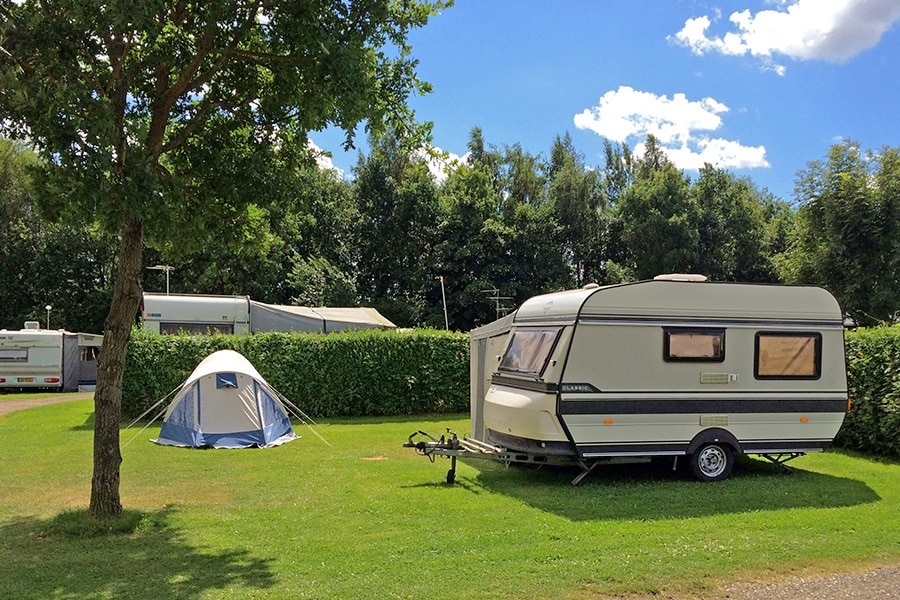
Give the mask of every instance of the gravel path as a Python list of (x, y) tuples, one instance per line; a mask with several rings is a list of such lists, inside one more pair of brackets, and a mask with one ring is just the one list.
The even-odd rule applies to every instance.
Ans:
[(730, 600), (900, 600), (900, 565), (873, 569), (862, 572), (838, 573), (810, 576), (793, 576), (786, 580), (775, 582), (736, 582), (722, 586), (720, 598)]
[[(741, 581), (725, 584), (714, 593), (696, 597), (677, 595), (658, 594), (651, 596), (639, 595), (613, 596), (617, 600), (642, 600), (651, 598), (655, 600), (900, 600), (900, 565), (875, 568), (859, 572), (852, 572), (794, 576), (784, 580), (764, 582), (760, 581)], [(89, 392), (68, 394), (37, 395), (32, 398), (6, 400), (0, 395), (0, 416), (16, 411), (56, 403), (90, 398)]]
[(28, 398), (6, 399), (0, 394), (0, 417), (13, 412), (30, 408), (69, 401), (87, 399), (91, 398), (91, 393), (57, 393), (59, 394), (37, 395)]

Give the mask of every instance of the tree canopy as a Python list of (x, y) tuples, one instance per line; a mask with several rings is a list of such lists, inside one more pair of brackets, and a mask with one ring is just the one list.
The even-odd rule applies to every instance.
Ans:
[(831, 147), (825, 160), (812, 161), (798, 174), (796, 192), (801, 204), (798, 213), (798, 227), (790, 259), (786, 265), (788, 279), (794, 281), (818, 284), (832, 291), (838, 298), (843, 308), (857, 323), (865, 325), (896, 320), (900, 306), (897, 290), (900, 283), (900, 149), (886, 147), (877, 152), (862, 150), (856, 142), (846, 141)]
[(26, 1), (0, 4), (0, 128), (5, 136), (29, 141), (43, 157), (34, 185), (45, 216), (97, 224), (119, 239), (110, 309), (104, 325), (104, 347), (99, 359), (91, 511), (96, 516), (120, 515), (118, 430), (125, 349), (141, 295), (142, 254), (145, 242), (173, 253), (201, 248), (214, 238), (240, 245), (259, 214), (258, 205), (291, 190), (295, 165), (308, 159), (306, 132), (334, 125), (346, 131), (348, 145), (358, 125), (377, 132), (389, 127), (411, 137), (424, 133), (406, 105), (409, 95), (427, 92), (429, 86), (418, 79), (407, 36), (411, 29), (423, 26), (442, 3), (351, 0), (346, 2), (215, 0), (199, 3), (175, 1), (83, 3)]

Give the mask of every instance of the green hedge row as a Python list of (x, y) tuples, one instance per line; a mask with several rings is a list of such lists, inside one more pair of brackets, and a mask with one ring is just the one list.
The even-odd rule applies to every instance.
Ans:
[(294, 333), (268, 333), (249, 336), (225, 335), (203, 336), (175, 335), (153, 335), (135, 329), (128, 347), (123, 388), (123, 416), (135, 418), (179, 386), (203, 358), (220, 349), (231, 349), (243, 354), (269, 383), (311, 417), (385, 416), (432, 413), (467, 412), (469, 404), (469, 357), (468, 335), (441, 331), (417, 330), (407, 332), (370, 330), (324, 334)]
[[(427, 330), (404, 332), (361, 331), (328, 334), (272, 333), (247, 336), (160, 336), (136, 330), (129, 345), (123, 391), (123, 414), (133, 419), (177, 387), (203, 358), (219, 349), (233, 349), (243, 354), (272, 385), (312, 417), (385, 416), (469, 411), (469, 350), (467, 334)], [(900, 327), (848, 331), (846, 337), (849, 394), (853, 404), (836, 439), (836, 446), (882, 455), (900, 456)]]
[(900, 457), (900, 327), (870, 328), (847, 332), (846, 339), (849, 396), (852, 401), (852, 407), (848, 414), (834, 443), (839, 446), (869, 453)]

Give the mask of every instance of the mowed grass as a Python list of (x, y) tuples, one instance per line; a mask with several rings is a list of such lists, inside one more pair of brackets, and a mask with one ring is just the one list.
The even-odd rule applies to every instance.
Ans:
[(460, 462), (455, 486), (444, 484), (449, 460), (430, 461), (401, 446), (412, 430), (467, 432), (466, 416), (320, 422), (329, 446), (298, 424), (301, 439), (275, 449), (192, 450), (151, 445), (160, 425), (123, 431), (122, 498), (126, 513), (121, 522), (97, 528), (87, 516), (92, 462), (92, 402), (80, 400), (0, 416), (0, 598), (230, 598), (598, 598), (617, 593), (708, 593), (725, 580), (898, 563), (900, 554), (900, 464), (832, 451), (795, 460), (796, 471), (788, 476), (761, 460), (744, 461), (728, 481), (714, 484), (699, 484), (680, 474), (646, 465), (597, 468), (579, 487), (570, 486), (573, 470), (520, 468), (482, 461)]

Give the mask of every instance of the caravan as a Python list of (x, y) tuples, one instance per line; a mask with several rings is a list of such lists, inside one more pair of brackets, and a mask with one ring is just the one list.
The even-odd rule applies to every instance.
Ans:
[(392, 329), (397, 327), (373, 308), (363, 307), (310, 307), (267, 304), (252, 300), (247, 296), (229, 296), (144, 293), (141, 308), (143, 329), (152, 333), (169, 334), (185, 333), (196, 334), (251, 334), (269, 332), (309, 332), (328, 333), (352, 329)]
[(22, 330), (0, 330), (0, 388), (25, 389), (51, 389), (61, 391), (92, 391), (96, 383), (96, 362), (102, 343), (103, 336), (83, 333), (74, 333), (61, 330), (41, 330), (37, 321), (28, 321)]
[[(409, 447), (432, 448), (454, 457), (463, 454), (498, 458), (506, 462), (573, 463), (583, 467), (576, 483), (600, 463), (661, 456), (686, 457), (694, 477), (705, 482), (726, 479), (738, 454), (757, 454), (779, 464), (808, 452), (827, 449), (840, 427), (848, 407), (842, 312), (833, 295), (818, 287), (707, 282), (702, 276), (672, 275), (635, 283), (578, 289), (534, 297), (524, 303), (513, 316), (472, 336), (472, 439), (447, 442), (407, 442)], [(502, 353), (486, 351), (503, 339)]]

